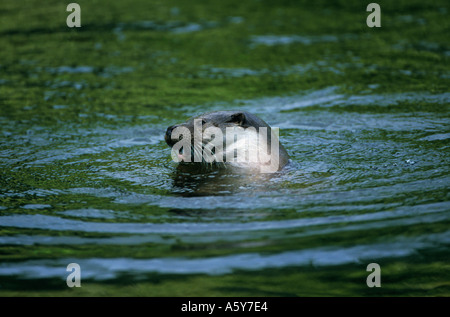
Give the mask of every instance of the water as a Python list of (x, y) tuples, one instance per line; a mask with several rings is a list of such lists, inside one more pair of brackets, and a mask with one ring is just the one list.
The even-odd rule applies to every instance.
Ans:
[[(191, 9), (174, 0), (172, 5), (155, 4), (155, 13), (140, 13), (138, 2), (132, 19), (124, 15), (110, 24), (108, 16), (121, 9), (119, 4), (110, 5), (104, 20), (85, 19), (85, 30), (63, 30), (52, 20), (19, 26), (4, 22), (0, 28), (4, 47), (0, 79), (1, 104), (0, 121), (0, 295), (24, 295), (251, 296), (332, 296), (449, 295), (450, 197), (448, 54), (450, 48), (438, 22), (446, 19), (444, 2), (419, 12), (404, 12), (388, 21), (405, 30), (415, 28), (416, 33), (401, 35), (387, 27), (378, 33), (351, 24), (332, 34), (324, 16), (337, 11), (344, 20), (359, 15), (348, 8), (309, 8), (311, 16), (305, 15), (307, 4), (291, 7), (281, 5), (278, 10), (254, 1), (269, 20), (270, 29), (247, 5), (238, 6), (235, 13), (194, 4)], [(281, 140), (293, 161), (276, 175), (223, 175), (212, 170), (185, 176), (170, 159), (170, 150), (164, 141), (165, 128), (198, 113), (226, 109), (241, 109), (252, 112), (280, 130)], [(67, 265), (74, 262), (81, 265), (82, 287), (74, 290), (66, 287)], [(382, 288), (367, 288), (367, 264), (379, 263), (382, 271)], [(296, 15), (309, 21), (310, 34), (298, 31)], [(431, 31), (428, 45), (417, 34), (426, 28)], [(11, 17), (23, 11), (10, 1)], [(386, 42), (373, 49), (373, 41), (382, 39)], [(9, 43), (27, 38), (28, 44)], [(47, 56), (41, 50), (55, 49)], [(43, 47), (33, 49), (38, 41)]]

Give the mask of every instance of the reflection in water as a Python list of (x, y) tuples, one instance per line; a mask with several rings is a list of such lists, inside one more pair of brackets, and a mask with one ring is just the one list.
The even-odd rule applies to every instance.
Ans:
[(244, 168), (236, 168), (226, 165), (222, 166), (191, 163), (182, 163), (177, 166), (176, 171), (173, 176), (173, 192), (185, 197), (196, 196), (207, 196), (226, 195), (249, 192), (255, 193), (267, 189), (267, 185), (279, 178), (283, 173), (283, 171), (275, 173), (258, 173), (252, 170), (247, 170)]

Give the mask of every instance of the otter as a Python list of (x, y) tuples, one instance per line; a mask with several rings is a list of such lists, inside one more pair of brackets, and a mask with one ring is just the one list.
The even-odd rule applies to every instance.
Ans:
[(200, 166), (234, 168), (242, 170), (259, 171), (265, 173), (272, 173), (280, 170), (289, 163), (289, 155), (279, 140), (277, 134), (278, 130), (272, 128), (264, 121), (255, 115), (245, 111), (236, 111), (229, 110), (210, 112), (191, 118), (184, 123), (168, 127), (165, 134), (165, 141), (172, 149), (172, 158), (178, 162), (191, 164), (191, 169)]

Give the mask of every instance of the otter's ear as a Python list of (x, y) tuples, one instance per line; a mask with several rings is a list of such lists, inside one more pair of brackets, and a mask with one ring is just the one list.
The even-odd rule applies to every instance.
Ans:
[(241, 112), (237, 112), (237, 113), (232, 114), (230, 120), (227, 122), (232, 122), (237, 124), (239, 125), (243, 125), (246, 120), (245, 114)]

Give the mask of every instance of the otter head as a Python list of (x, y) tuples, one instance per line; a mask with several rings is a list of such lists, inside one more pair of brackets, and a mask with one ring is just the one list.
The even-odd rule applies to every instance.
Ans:
[[(184, 123), (171, 126), (167, 128), (165, 135), (165, 141), (172, 149), (172, 158), (178, 162), (188, 162), (213, 164), (218, 163), (220, 164), (232, 162), (247, 166), (254, 165), (259, 162), (257, 155), (264, 153), (267, 157), (267, 152), (273, 149), (271, 140), (274, 140), (270, 126), (265, 122), (253, 114), (243, 111), (217, 111), (203, 114), (199, 116), (191, 118)], [(271, 152), (283, 154), (283, 160), (279, 163), (283, 166), (287, 163), (288, 156), (286, 152), (280, 144), (275, 136), (277, 145), (276, 150)], [(249, 158), (255, 158), (250, 164), (241, 164), (241, 163), (250, 161)], [(277, 171), (279, 166), (277, 157)], [(237, 156), (241, 160), (236, 160)]]
[(165, 141), (171, 148), (177, 141), (178, 143), (179, 139), (172, 138), (172, 133), (174, 129), (182, 127), (187, 128), (194, 136), (194, 129), (195, 123), (201, 122), (202, 132), (209, 127), (217, 127), (221, 129), (225, 130), (226, 127), (232, 127), (237, 126), (246, 127), (250, 126), (246, 122), (246, 116), (244, 112), (222, 111), (217, 111), (203, 114), (199, 116), (190, 118), (184, 123), (171, 126), (167, 128), (165, 136)]

